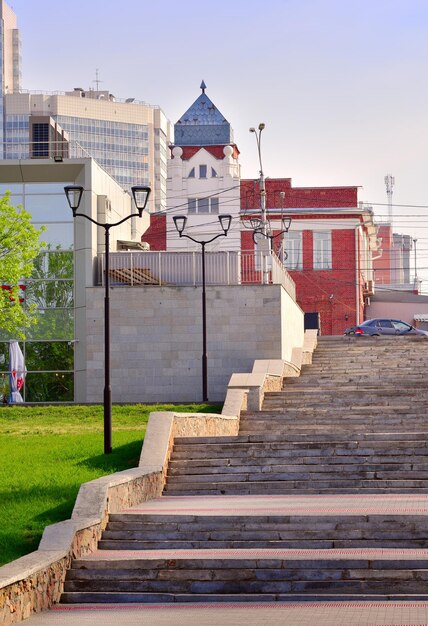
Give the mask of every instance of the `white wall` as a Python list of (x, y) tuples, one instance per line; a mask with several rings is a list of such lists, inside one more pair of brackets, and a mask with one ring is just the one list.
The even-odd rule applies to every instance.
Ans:
[[(173, 251), (193, 250), (201, 248), (186, 238), (179, 238), (173, 222), (173, 215), (186, 215), (188, 219), (185, 232), (199, 240), (206, 240), (222, 232), (218, 219), (218, 214), (213, 213), (197, 214), (188, 215), (187, 202), (189, 198), (205, 198), (216, 196), (219, 200), (219, 214), (232, 214), (232, 225), (227, 237), (220, 237), (210, 245), (210, 250), (240, 250), (240, 178), (238, 161), (230, 154), (234, 150), (229, 146), (225, 146), (225, 153), (223, 159), (218, 159), (201, 147), (196, 154), (186, 161), (181, 158), (182, 150), (178, 145), (173, 151), (173, 158), (168, 161), (168, 180), (167, 249)], [(207, 165), (207, 178), (199, 178), (199, 165)], [(218, 173), (216, 177), (211, 177), (211, 167)], [(193, 168), (196, 176), (189, 178), (189, 174)]]
[(400, 319), (410, 324), (414, 325), (414, 315), (424, 313), (428, 315), (428, 303), (402, 303), (380, 302), (374, 302), (372, 301), (370, 305), (366, 307), (366, 312), (365, 316), (367, 319), (374, 318), (387, 318)]

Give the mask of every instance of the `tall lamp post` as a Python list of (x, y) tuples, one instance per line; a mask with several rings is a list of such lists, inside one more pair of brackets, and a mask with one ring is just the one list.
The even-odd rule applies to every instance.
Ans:
[(227, 214), (223, 214), (218, 216), (219, 221), (223, 232), (212, 237), (211, 239), (202, 241), (198, 240), (183, 232), (187, 221), (187, 217), (183, 215), (175, 216), (173, 218), (176, 229), (179, 234), (180, 238), (184, 237), (200, 245), (202, 249), (202, 320), (203, 342), (202, 365), (202, 390), (203, 402), (208, 401), (208, 369), (207, 346), (206, 315), (206, 288), (205, 265), (205, 246), (220, 237), (227, 236), (231, 224), (232, 216)]
[(138, 213), (133, 213), (114, 223), (110, 223), (98, 222), (88, 215), (84, 213), (79, 213), (78, 210), (83, 193), (83, 187), (70, 185), (63, 187), (70, 207), (73, 213), (73, 218), (82, 217), (88, 220), (98, 226), (104, 228), (105, 236), (105, 289), (104, 312), (104, 330), (105, 380), (103, 401), (104, 407), (104, 453), (108, 454), (112, 452), (112, 408), (111, 385), (110, 354), (110, 304), (109, 291), (110, 287), (109, 266), (109, 257), (110, 229), (119, 225), (133, 217), (141, 217), (146, 206), (151, 191), (150, 187), (136, 186), (132, 187), (132, 194)]
[[(262, 163), (261, 148), (261, 136), (262, 132), (265, 128), (265, 123), (260, 123), (257, 129), (253, 127), (249, 128), (249, 132), (254, 133), (256, 140), (260, 168), (259, 172), (260, 176), (259, 181), (260, 199), (261, 219), (258, 230), (268, 239), (268, 229), (266, 209), (266, 197), (265, 180)], [(263, 283), (267, 284), (269, 281), (266, 255), (263, 253)]]

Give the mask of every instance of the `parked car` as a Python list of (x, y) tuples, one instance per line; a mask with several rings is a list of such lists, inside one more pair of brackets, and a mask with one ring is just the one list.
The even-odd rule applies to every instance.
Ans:
[(423, 330), (417, 329), (411, 325), (401, 320), (376, 318), (374, 319), (367, 320), (356, 326), (345, 329), (345, 335), (370, 336), (377, 336), (406, 335), (408, 334), (428, 336), (428, 332)]

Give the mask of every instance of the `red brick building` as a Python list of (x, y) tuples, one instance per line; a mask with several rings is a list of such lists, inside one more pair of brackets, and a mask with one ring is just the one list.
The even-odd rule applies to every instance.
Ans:
[[(265, 179), (267, 218), (271, 229), (273, 250), (282, 260), (296, 284), (297, 302), (306, 313), (320, 313), (321, 333), (325, 335), (343, 334), (344, 328), (364, 320), (364, 305), (373, 293), (373, 280), (372, 259), (379, 247), (377, 228), (374, 223), (372, 211), (359, 205), (357, 195), (358, 187), (294, 188), (290, 179)], [(241, 213), (243, 228), (241, 235), (241, 250), (253, 250), (255, 246), (250, 221), (251, 217), (260, 215), (260, 194), (258, 181), (241, 179)], [(288, 232), (280, 236), (282, 219), (291, 217), (291, 224)]]

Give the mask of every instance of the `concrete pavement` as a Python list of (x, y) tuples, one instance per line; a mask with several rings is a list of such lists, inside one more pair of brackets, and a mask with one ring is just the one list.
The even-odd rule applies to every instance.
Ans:
[(336, 603), (328, 603), (288, 604), (241, 604), (169, 605), (92, 605), (58, 606), (51, 610), (34, 616), (24, 622), (25, 626), (261, 626), (428, 626), (428, 603), (424, 602)]

